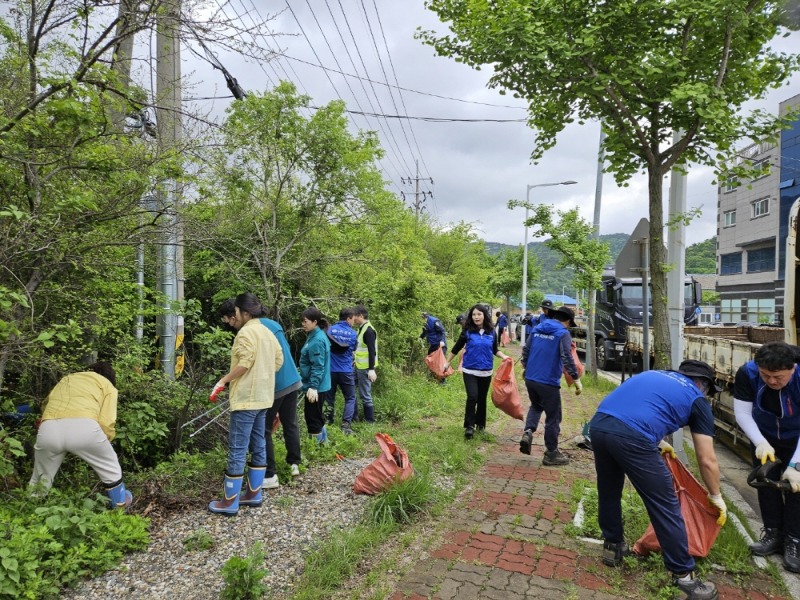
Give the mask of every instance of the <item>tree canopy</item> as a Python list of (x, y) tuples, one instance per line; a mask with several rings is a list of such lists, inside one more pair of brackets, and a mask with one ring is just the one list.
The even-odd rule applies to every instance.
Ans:
[(742, 104), (781, 84), (800, 67), (798, 56), (771, 51), (768, 43), (781, 31), (783, 5), (761, 0), (620, 0), (613, 2), (572, 0), (430, 0), (425, 5), (450, 27), (449, 35), (423, 30), (418, 35), (442, 56), (449, 56), (476, 68), (490, 66), (495, 70), (488, 85), (524, 98), (529, 104), (529, 122), (538, 136), (532, 155), (535, 160), (555, 144), (557, 135), (570, 122), (601, 118), (606, 135), (604, 146), (608, 169), (620, 184), (642, 170), (648, 174), (651, 251), (656, 367), (668, 366), (670, 345), (666, 307), (666, 274), (668, 267), (664, 249), (663, 178), (673, 166), (694, 163), (717, 165), (719, 152), (731, 151), (739, 138), (774, 136), (777, 118), (764, 113), (739, 114)]

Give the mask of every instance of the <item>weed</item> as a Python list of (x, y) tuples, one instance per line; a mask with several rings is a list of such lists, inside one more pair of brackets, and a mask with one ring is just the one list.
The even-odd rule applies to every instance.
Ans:
[(249, 550), (246, 557), (233, 556), (222, 566), (222, 574), (225, 584), (221, 594), (222, 600), (254, 600), (262, 597), (268, 588), (261, 581), (268, 572), (262, 568), (265, 560), (265, 556), (260, 542), (256, 542)]
[(273, 502), (276, 506), (282, 509), (289, 509), (294, 505), (295, 501), (293, 497), (289, 496), (280, 496)]
[(396, 482), (374, 498), (368, 508), (368, 521), (375, 525), (392, 529), (397, 525), (407, 524), (413, 521), (418, 514), (425, 513), (427, 507), (431, 502), (435, 494), (429, 474), (425, 472), (417, 472), (415, 475), (404, 481)]
[(183, 540), (183, 545), (186, 550), (191, 552), (204, 550), (208, 550), (214, 546), (214, 538), (204, 529), (201, 528), (194, 531)]

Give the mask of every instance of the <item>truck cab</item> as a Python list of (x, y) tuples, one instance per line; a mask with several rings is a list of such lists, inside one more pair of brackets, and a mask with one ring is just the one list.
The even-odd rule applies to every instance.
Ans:
[[(610, 368), (620, 361), (627, 339), (627, 329), (629, 325), (642, 325), (644, 317), (642, 279), (634, 277), (617, 277), (612, 270), (606, 270), (602, 277), (601, 286), (597, 296), (595, 322), (596, 357), (598, 368), (605, 370)], [(697, 310), (700, 306), (702, 294), (701, 286), (694, 278), (687, 276), (684, 283), (684, 321), (686, 325), (695, 325), (698, 320)], [(576, 343), (586, 349), (586, 336), (585, 324), (582, 332), (578, 332)], [(648, 320), (652, 322), (652, 295), (650, 295)], [(583, 344), (579, 343), (582, 337)]]

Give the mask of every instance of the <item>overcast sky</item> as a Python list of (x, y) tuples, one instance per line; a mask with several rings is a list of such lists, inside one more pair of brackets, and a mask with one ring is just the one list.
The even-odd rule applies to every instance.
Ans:
[[(257, 0), (233, 0), (223, 11), (230, 18), (260, 21), (281, 10), (269, 27), (282, 37), (256, 40), (264, 47), (281, 50), (289, 58), (259, 63), (216, 48), (218, 58), (246, 90), (265, 92), (280, 79), (290, 79), (319, 106), (337, 97), (346, 100), (348, 110), (413, 117), (409, 120), (351, 115), (352, 126), (377, 131), (388, 154), (381, 164), (389, 188), (399, 196), (403, 192), (408, 206), (415, 200), (416, 160), (419, 164), (421, 189), (426, 192), (424, 208), (442, 226), (463, 220), (472, 224), (485, 241), (522, 244), (524, 209), (507, 210), (507, 199), (525, 199), (527, 185), (574, 180), (579, 184), (531, 189), (531, 202), (553, 204), (560, 209), (578, 207), (585, 220), (592, 221), (594, 211), (599, 123), (568, 126), (557, 143), (536, 166), (529, 159), (536, 135), (522, 122), (490, 122), (525, 119), (524, 103), (486, 88), (490, 71), (477, 71), (436, 54), (413, 37), (417, 27), (445, 32), (433, 13), (424, 9), (422, 0), (291, 0), (291, 8), (284, 2), (261, 3)], [(621, 189), (607, 173), (603, 180), (600, 233), (630, 233), (641, 218), (647, 216), (647, 185), (645, 176), (637, 176)], [(687, 229), (687, 244), (700, 242), (716, 234), (716, 189), (710, 169), (693, 167), (688, 177), (687, 208), (700, 207), (703, 215)], [(194, 71), (192, 78), (205, 80), (204, 91), (218, 85), (221, 96), (226, 91), (221, 75), (186, 54), (185, 72)], [(800, 93), (800, 77), (795, 77), (790, 84), (772, 92), (766, 101), (753, 105), (777, 112), (779, 102)], [(796, 32), (777, 47), (790, 52), (800, 48), (800, 36)], [(300, 60), (372, 79), (371, 83), (304, 64)], [(401, 92), (376, 82), (386, 82), (406, 89)], [(228, 101), (218, 99), (215, 109), (221, 109)], [(460, 119), (484, 120), (488, 122), (452, 122)], [(432, 122), (416, 118), (434, 118), (445, 122)]]

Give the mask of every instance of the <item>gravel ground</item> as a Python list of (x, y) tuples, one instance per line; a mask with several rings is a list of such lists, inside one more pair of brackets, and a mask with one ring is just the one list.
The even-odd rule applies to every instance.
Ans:
[[(268, 572), (264, 582), (269, 588), (265, 597), (278, 599), (289, 596), (303, 568), (308, 551), (332, 529), (349, 527), (359, 522), (369, 498), (352, 492), (352, 486), (356, 476), (372, 459), (344, 460), (332, 465), (317, 466), (277, 489), (265, 491), (266, 499), (260, 508), (242, 507), (236, 517), (215, 515), (203, 510), (191, 510), (160, 521), (151, 528), (151, 543), (146, 551), (126, 557), (118, 568), (62, 594), (62, 598), (76, 600), (119, 598), (158, 600), (218, 599), (223, 586), (221, 568), (232, 555), (244, 556), (255, 541), (262, 541)], [(183, 543), (185, 539), (203, 529), (214, 539), (214, 545), (210, 550), (187, 551)]]

